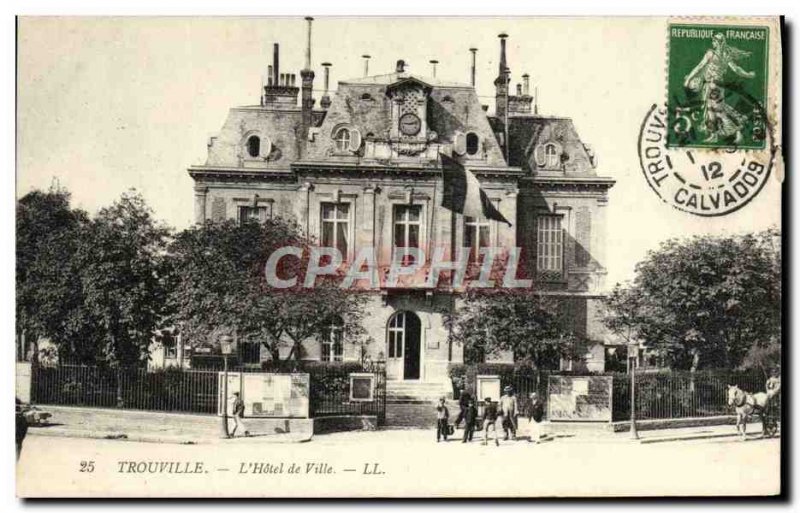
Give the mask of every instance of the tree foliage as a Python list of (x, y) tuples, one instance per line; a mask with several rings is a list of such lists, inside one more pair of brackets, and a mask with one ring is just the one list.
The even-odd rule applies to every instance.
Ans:
[(464, 347), (465, 361), (480, 361), (486, 356), (496, 356), (505, 351), (513, 352), (515, 360), (527, 360), (537, 368), (557, 368), (560, 357), (575, 358), (586, 348), (586, 340), (571, 328), (570, 311), (565, 301), (540, 295), (526, 289), (471, 289), (463, 296), (463, 305), (454, 312), (450, 320), (453, 340)]
[(110, 207), (104, 208), (91, 220), (85, 212), (70, 208), (70, 194), (63, 190), (53, 189), (47, 192), (32, 191), (19, 200), (17, 207), (17, 306), (19, 323), (29, 339), (48, 338), (63, 360), (114, 365), (136, 363), (145, 358), (152, 334), (163, 314), (165, 291), (164, 252), (168, 230), (156, 222), (144, 201), (135, 191), (124, 194)]
[(635, 280), (627, 287), (617, 286), (606, 301), (607, 313), (604, 322), (609, 329), (629, 340), (633, 337), (662, 352), (673, 367), (694, 370), (701, 367), (720, 368), (733, 368), (741, 364), (745, 355), (755, 346), (763, 346), (780, 339), (781, 293), (781, 259), (778, 245), (779, 233), (773, 229), (765, 232), (740, 236), (719, 237), (703, 236), (684, 241), (671, 240), (664, 243), (637, 265)]
[[(328, 337), (332, 323), (342, 323), (344, 338), (352, 343), (366, 343), (366, 337), (360, 322), (365, 298), (359, 293), (340, 289), (338, 279), (318, 280), (314, 288), (303, 288), (304, 274), (308, 261), (308, 243), (295, 223), (279, 218), (260, 223), (210, 222), (189, 228), (179, 234), (170, 248), (174, 277), (169, 303), (173, 321), (178, 325), (186, 338), (196, 345), (216, 345), (217, 336), (224, 332), (237, 335), (240, 341), (257, 342), (266, 347), (274, 360), (280, 360), (280, 348), (288, 348), (287, 359), (301, 359), (305, 351), (304, 344), (307, 340)], [(298, 278), (296, 286), (283, 289), (271, 287), (265, 279), (264, 267), (270, 254), (284, 245), (303, 248), (303, 258), (283, 257), (279, 271), (281, 279)]]

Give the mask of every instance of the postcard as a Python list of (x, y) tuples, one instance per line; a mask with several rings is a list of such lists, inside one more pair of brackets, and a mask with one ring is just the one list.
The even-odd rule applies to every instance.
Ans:
[(770, 17), (330, 17), (19, 17), (17, 34), (16, 301), (16, 490), (19, 497), (396, 498), (766, 496), (781, 495), (782, 245), (782, 18)]

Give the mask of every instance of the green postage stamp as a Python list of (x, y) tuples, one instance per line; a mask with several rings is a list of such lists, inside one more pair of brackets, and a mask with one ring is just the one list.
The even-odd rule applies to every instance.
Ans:
[(769, 27), (689, 24), (670, 24), (669, 29), (668, 97), (668, 147), (764, 149), (767, 137), (766, 114), (768, 83), (768, 53)]

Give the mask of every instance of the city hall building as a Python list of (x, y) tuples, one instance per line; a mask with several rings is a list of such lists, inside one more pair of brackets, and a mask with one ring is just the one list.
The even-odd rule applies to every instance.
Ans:
[[(487, 246), (523, 249), (525, 271), (534, 278), (534, 290), (564, 298), (575, 330), (596, 343), (581, 361), (561, 364), (603, 371), (604, 349), (599, 308), (604, 288), (606, 211), (608, 192), (615, 181), (598, 175), (596, 157), (579, 136), (570, 118), (538, 115), (527, 74), (511, 95), (504, 34), (500, 35), (500, 58), (493, 115), (481, 102), (474, 87), (475, 65), (473, 50), (472, 84), (456, 83), (410, 73), (400, 59), (395, 68), (339, 82), (335, 90), (329, 90), (330, 63), (324, 63), (324, 93), (318, 101), (314, 96), (315, 73), (310, 66), (310, 18), (305, 67), (297, 75), (281, 71), (277, 44), (259, 104), (232, 108), (219, 134), (209, 139), (207, 162), (187, 169), (194, 182), (195, 220), (263, 220), (277, 216), (294, 219), (319, 244), (338, 248), (350, 260), (362, 246), (374, 247), (380, 268), (389, 268), (392, 252), (399, 247), (469, 247), (474, 253)], [(450, 342), (444, 316), (459, 305), (458, 294), (446, 289), (420, 286), (383, 286), (370, 297), (366, 328), (374, 342), (367, 349), (372, 359), (386, 359), (388, 380), (446, 383), (448, 363), (463, 361), (463, 348)], [(511, 224), (455, 214), (441, 206), (443, 185), (440, 153), (453, 158), (478, 178), (491, 203)], [(306, 342), (304, 359), (328, 361), (358, 360), (361, 349), (344, 342), (334, 329), (329, 340)], [(269, 358), (267, 351), (256, 345), (241, 352), (247, 364)], [(514, 361), (507, 353), (498, 361)]]

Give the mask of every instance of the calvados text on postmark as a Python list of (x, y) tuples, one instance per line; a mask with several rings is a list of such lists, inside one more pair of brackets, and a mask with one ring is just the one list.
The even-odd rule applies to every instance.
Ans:
[(769, 27), (687, 24), (669, 24), (669, 37), (667, 147), (699, 148), (765, 149), (767, 144), (767, 123), (765, 108), (768, 91), (768, 61)]

